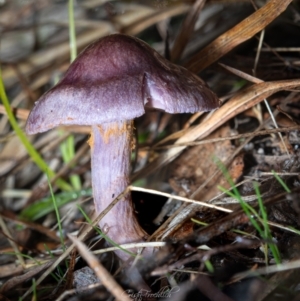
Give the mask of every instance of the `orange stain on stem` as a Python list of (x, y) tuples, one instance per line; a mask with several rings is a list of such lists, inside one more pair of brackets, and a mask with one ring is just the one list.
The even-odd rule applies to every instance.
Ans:
[[(108, 143), (110, 138), (114, 139), (124, 134), (128, 135), (128, 139), (131, 139), (133, 127), (133, 122), (131, 121), (125, 121), (122, 123), (113, 123), (109, 124), (112, 125), (105, 130), (101, 125), (97, 126), (101, 135), (102, 138), (106, 144)], [(92, 131), (87, 142), (92, 149), (94, 146), (94, 135)]]
[(132, 125), (132, 121), (125, 121), (122, 123), (110, 123), (110, 125), (105, 131), (102, 126), (98, 126), (98, 128), (102, 137), (102, 138), (106, 144), (108, 143), (110, 139), (114, 139), (124, 134), (128, 135), (128, 139), (131, 139), (131, 135), (133, 126)]
[(94, 136), (92, 132), (91, 131), (90, 136), (87, 142), (92, 149), (94, 145)]

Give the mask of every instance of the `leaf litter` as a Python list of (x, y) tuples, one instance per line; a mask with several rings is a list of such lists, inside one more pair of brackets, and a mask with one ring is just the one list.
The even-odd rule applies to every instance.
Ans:
[[(80, 50), (97, 38), (116, 32), (135, 34), (163, 54), (166, 44), (171, 50), (171, 59), (197, 73), (204, 79), (223, 101), (221, 108), (212, 113), (169, 117), (163, 113), (152, 113), (136, 121), (136, 165), (131, 178), (133, 185), (145, 187), (143, 192), (131, 188), (140, 225), (151, 235), (150, 241), (157, 244), (157, 251), (150, 260), (137, 260), (129, 267), (122, 263), (108, 251), (100, 255), (96, 252), (107, 247), (104, 240), (84, 217), (78, 206), (94, 221), (94, 226), (101, 217), (94, 217), (91, 198), (90, 157), (86, 145), (88, 131), (87, 127), (63, 127), (67, 134), (61, 138), (59, 130), (34, 137), (32, 143), (55, 173), (68, 182), (71, 175), (79, 175), (82, 185), (82, 191), (63, 191), (52, 181), (54, 194), (60, 202), (59, 209), (66, 251), (61, 247), (53, 205), (46, 201), (44, 209), (39, 201), (50, 196), (46, 177), (32, 162), (8, 123), (5, 109), (1, 107), (0, 173), (1, 177), (1, 216), (5, 224), (0, 232), (0, 298), (4, 300), (26, 300), (30, 298), (49, 300), (80, 300), (87, 297), (97, 300), (135, 298), (139, 296), (144, 300), (192, 300), (199, 298), (210, 300), (271, 300), (289, 297), (293, 300), (298, 298), (299, 232), (299, 91), (300, 79), (298, 53), (300, 49), (298, 31), (300, 9), (298, 1), (237, 1), (203, 1), (175, 2), (149, 0), (142, 3), (138, 1), (79, 1), (75, 5), (77, 46)], [(0, 49), (1, 75), (15, 116), (22, 128), (35, 100), (52, 85), (69, 64), (68, 22), (58, 20), (56, 16), (67, 16), (67, 1), (44, 0), (39, 2), (14, 0), (1, 2), (0, 15), (1, 45)], [(271, 237), (261, 237), (250, 222), (235, 196), (223, 194), (219, 186), (231, 192), (237, 189), (243, 200), (257, 212), (256, 220), (260, 223), (261, 218), (253, 182), (257, 183), (263, 200), (271, 231)], [(63, 163), (59, 145), (71, 132), (75, 134), (75, 155), (70, 164)], [(227, 213), (193, 203), (172, 199), (172, 195), (224, 207), (233, 213)], [(269, 248), (272, 243), (280, 252), (281, 264), (277, 266)], [(77, 291), (74, 285), (81, 269), (80, 277), (86, 276), (85, 289)], [(234, 185), (228, 183), (216, 160), (222, 161)], [(268, 101), (279, 129), (274, 126), (270, 113), (264, 106), (264, 98)], [(263, 29), (265, 34), (261, 48), (256, 37)], [(274, 171), (292, 192), (288, 193), (276, 178)], [(100, 278), (110, 275), (95, 286), (94, 273)], [(31, 218), (34, 210), (44, 212), (36, 219)], [(69, 240), (68, 235), (77, 235), (74, 242)], [(25, 221), (22, 216), (21, 212), (29, 212)], [(167, 193), (167, 197), (159, 196), (159, 192)], [(81, 246), (78, 254), (74, 244)], [(282, 128), (282, 139), (277, 136)], [(259, 61), (254, 63), (259, 51)]]

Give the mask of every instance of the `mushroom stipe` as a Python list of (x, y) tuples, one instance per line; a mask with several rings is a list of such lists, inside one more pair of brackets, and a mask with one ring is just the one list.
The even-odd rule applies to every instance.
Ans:
[[(144, 114), (147, 108), (160, 110), (170, 113), (193, 113), (201, 111), (208, 111), (218, 108), (220, 104), (219, 100), (202, 79), (187, 70), (168, 61), (144, 42), (134, 37), (120, 34), (115, 34), (100, 39), (87, 47), (70, 66), (62, 80), (39, 99), (35, 104), (27, 120), (26, 129), (28, 135), (46, 131), (60, 125), (90, 125), (92, 129), (89, 144), (91, 148), (91, 160), (93, 193), (96, 212), (100, 213), (110, 204), (114, 197), (120, 194), (129, 184), (132, 129), (132, 120)], [(108, 212), (99, 225), (112, 241), (119, 244), (145, 241), (148, 236), (138, 223), (133, 208), (129, 192), (116, 206)], [(120, 250), (115, 253), (123, 260), (130, 260), (130, 255)], [(153, 249), (145, 249), (142, 255), (147, 256), (151, 255)]]

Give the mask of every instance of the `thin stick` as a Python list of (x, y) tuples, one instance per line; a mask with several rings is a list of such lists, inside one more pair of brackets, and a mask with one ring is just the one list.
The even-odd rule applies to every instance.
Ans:
[[(77, 238), (81, 241), (85, 239), (93, 229), (94, 226), (98, 225), (100, 220), (109, 212), (113, 206), (123, 198), (125, 194), (129, 193), (129, 188), (128, 188), (123, 192), (108, 206), (102, 211), (92, 223), (89, 228), (83, 231)], [(75, 246), (73, 242), (58, 259), (39, 277), (36, 282), (36, 286), (38, 286), (60, 263), (71, 253)], [(27, 297), (32, 291), (32, 287), (30, 287), (22, 297), (23, 298)]]
[(23, 268), (25, 268), (26, 265), (24, 260), (22, 256), (21, 254), (20, 256), (20, 252), (18, 247), (14, 240), (13, 241), (12, 236), (11, 234), (6, 226), (6, 225), (1, 215), (0, 216), (0, 227), (1, 227), (3, 232), (8, 239), (9, 242), (15, 253), (15, 254)]
[(135, 243), (123, 244), (116, 247), (111, 247), (103, 249), (98, 249), (100, 250), (93, 251), (93, 254), (100, 254), (117, 250), (120, 250), (120, 248), (124, 249), (139, 248), (152, 247), (150, 248), (157, 247), (162, 247), (166, 245), (166, 243), (164, 242), (142, 242), (140, 243)]
[(221, 211), (225, 212), (230, 213), (233, 211), (219, 206), (217, 206), (203, 202), (187, 198), (173, 195), (168, 193), (166, 193), (151, 189), (141, 188), (142, 187), (129, 186), (130, 190), (133, 191), (137, 191), (150, 193), (152, 194), (164, 196), (170, 198), (170, 199), (174, 199), (182, 201), (189, 203), (198, 204), (196, 205), (207, 207)]
[(232, 280), (237, 279), (241, 280), (239, 279), (243, 278), (256, 276), (263, 275), (290, 270), (296, 269), (300, 267), (300, 259), (286, 263), (277, 265), (273, 265), (261, 268), (259, 268), (255, 270), (250, 270), (248, 271), (235, 274)]
[[(249, 76), (249, 75), (241, 71), (231, 67), (227, 66), (223, 64), (220, 64), (222, 67), (230, 71), (234, 74), (237, 74), (238, 72), (238, 76), (240, 76), (254, 83), (263, 83), (264, 81), (258, 78), (253, 76)], [(264, 102), (268, 111), (270, 115), (270, 117), (276, 129), (278, 129), (279, 128), (276, 121), (273, 113), (266, 98), (265, 97)], [(288, 150), (281, 134), (281, 132), (278, 132), (278, 135), (282, 142), (284, 148), (287, 154), (289, 155), (289, 151)], [(264, 31), (262, 31), (260, 38), (258, 50), (260, 51), (263, 40), (264, 35)], [(259, 58), (259, 54), (260, 52), (258, 51), (255, 61), (254, 71), (256, 68), (256, 66)]]
[[(248, 133), (219, 138), (210, 139), (199, 141), (176, 144), (161, 146), (154, 147), (154, 149), (166, 149), (179, 147), (186, 146), (192, 146), (219, 142), (229, 140), (234, 140), (244, 138), (253, 137), (263, 135), (267, 135), (280, 132), (289, 132), (295, 130), (300, 130), (300, 125), (296, 125), (296, 126), (287, 127), (283, 128), (279, 128), (264, 130)], [(140, 148), (143, 149), (145, 148)]]
[(109, 291), (114, 295), (117, 300), (131, 301), (131, 299), (122, 288), (115, 280), (112, 276), (98, 260), (95, 255), (92, 254), (87, 247), (87, 246), (74, 236), (68, 235), (69, 239), (74, 243), (77, 248), (79, 252), (89, 265), (94, 271), (97, 276), (102, 283), (107, 289)]

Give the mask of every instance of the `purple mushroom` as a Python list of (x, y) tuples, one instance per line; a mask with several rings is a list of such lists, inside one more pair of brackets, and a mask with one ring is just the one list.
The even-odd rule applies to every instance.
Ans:
[[(46, 131), (60, 125), (92, 125), (92, 133), (89, 142), (91, 150), (92, 184), (96, 212), (100, 213), (129, 185), (131, 142), (133, 125), (131, 120), (144, 114), (146, 108), (154, 108), (170, 113), (192, 113), (216, 109), (220, 103), (216, 96), (201, 79), (182, 67), (174, 65), (164, 58), (144, 42), (134, 37), (119, 34), (115, 34), (100, 39), (87, 47), (70, 66), (62, 80), (37, 101), (28, 118), (26, 128), (28, 135)], [(140, 227), (134, 213), (130, 193), (113, 207), (100, 222), (100, 228), (115, 242), (119, 244), (144, 241), (147, 237), (147, 233)], [(128, 254), (120, 250), (116, 252), (122, 260), (128, 259)]]

